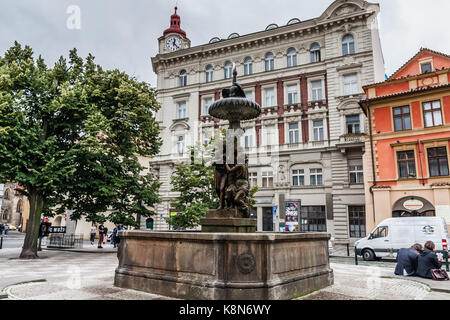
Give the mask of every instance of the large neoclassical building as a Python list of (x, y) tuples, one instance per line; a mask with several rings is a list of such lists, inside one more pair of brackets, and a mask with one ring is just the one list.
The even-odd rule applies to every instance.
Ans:
[(233, 33), (226, 39), (214, 37), (206, 44), (192, 46), (187, 34), (181, 27), (181, 18), (176, 12), (171, 17), (170, 26), (159, 39), (159, 54), (152, 58), (153, 69), (157, 76), (158, 101), (163, 105), (157, 115), (164, 143), (159, 155), (151, 159), (151, 169), (163, 183), (160, 191), (163, 201), (156, 209), (159, 215), (153, 221), (154, 230), (163, 230), (169, 228), (164, 219), (172, 213), (170, 202), (178, 195), (171, 192), (170, 180), (175, 163), (187, 159), (187, 146), (208, 141), (217, 129), (227, 127), (228, 123), (208, 116), (208, 105), (221, 98), (221, 90), (231, 85), (233, 63), (237, 66), (239, 81), (248, 97), (261, 105), (263, 112), (257, 120), (244, 122), (245, 133), (242, 142), (250, 157), (250, 182), (261, 189), (256, 195), (257, 204), (253, 213), (258, 218), (258, 231), (278, 231), (287, 229), (310, 232), (329, 231), (337, 243), (345, 243), (366, 235), (363, 168), (364, 136), (367, 132), (367, 119), (357, 103), (364, 97), (363, 85), (385, 80), (384, 63), (378, 28), (379, 5), (361, 0), (336, 0), (319, 17), (304, 21), (295, 18), (281, 25), (271, 24), (264, 30), (245, 35)]

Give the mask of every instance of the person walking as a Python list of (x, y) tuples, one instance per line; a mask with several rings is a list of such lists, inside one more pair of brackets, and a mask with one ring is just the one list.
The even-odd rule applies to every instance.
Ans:
[(97, 227), (95, 223), (92, 223), (92, 225), (90, 229), (90, 237), (91, 245), (94, 245), (96, 233), (97, 233)]
[(0, 236), (3, 235), (4, 229), (5, 229), (3, 224), (1, 222), (0, 225)]
[(5, 224), (4, 229), (5, 236), (7, 236), (9, 232), (9, 228), (8, 224)]
[(102, 246), (103, 242), (104, 232), (105, 228), (102, 222), (98, 227), (99, 237), (98, 248), (103, 248)]
[(414, 244), (411, 248), (405, 249), (407, 248), (400, 249), (397, 255), (397, 265), (395, 271), (395, 275), (402, 276), (412, 276), (416, 274), (418, 263), (418, 258), (422, 250), (422, 245), (418, 244)]
[(434, 269), (440, 269), (442, 266), (442, 262), (441, 264), (442, 258), (440, 261), (434, 251), (435, 249), (435, 244), (431, 241), (427, 241), (424, 246), (424, 251), (419, 255), (418, 260), (418, 267), (416, 275), (423, 278), (432, 279), (431, 270)]

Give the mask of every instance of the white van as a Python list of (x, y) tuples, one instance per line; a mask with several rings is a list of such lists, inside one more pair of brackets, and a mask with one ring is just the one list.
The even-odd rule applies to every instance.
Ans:
[(363, 257), (364, 261), (372, 261), (378, 258), (387, 257), (395, 258), (399, 249), (404, 248), (408, 248), (417, 243), (424, 245), (428, 241), (433, 241), (436, 246), (436, 251), (448, 251), (449, 237), (445, 218), (441, 217), (405, 217), (403, 218), (393, 218), (385, 220), (374, 229), (369, 236), (360, 240), (355, 243), (356, 254)]

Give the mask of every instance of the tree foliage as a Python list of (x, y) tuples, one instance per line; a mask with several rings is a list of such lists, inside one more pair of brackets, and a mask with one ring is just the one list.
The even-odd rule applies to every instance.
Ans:
[(30, 200), (30, 217), (22, 257), (31, 258), (36, 256), (37, 236), (41, 214), (51, 215), (73, 209), (72, 219), (79, 219), (83, 216), (92, 221), (102, 219), (105, 212), (110, 212), (104, 218), (116, 223), (135, 224), (134, 215), (139, 214), (146, 216), (154, 213), (146, 207), (151, 207), (160, 200), (157, 194), (159, 183), (149, 174), (143, 174), (143, 169), (138, 160), (138, 156), (150, 157), (158, 153), (161, 144), (158, 125), (153, 114), (159, 108), (154, 91), (147, 83), (139, 81), (118, 70), (104, 70), (94, 62), (92, 54), (85, 59), (79, 57), (75, 49), (70, 52), (68, 60), (62, 57), (50, 69), (41, 57), (35, 59), (31, 47), (23, 47), (17, 42), (0, 59), (0, 181), (15, 181), (24, 189), (20, 191)]

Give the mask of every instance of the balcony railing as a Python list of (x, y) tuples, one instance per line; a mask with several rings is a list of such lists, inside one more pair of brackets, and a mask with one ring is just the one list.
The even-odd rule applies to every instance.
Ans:
[(363, 134), (354, 134), (350, 135), (344, 135), (340, 137), (340, 142), (341, 144), (356, 143), (364, 143), (365, 141), (365, 135)]

